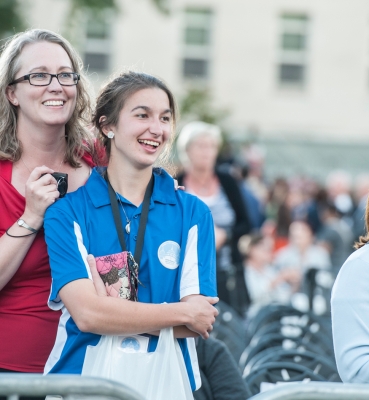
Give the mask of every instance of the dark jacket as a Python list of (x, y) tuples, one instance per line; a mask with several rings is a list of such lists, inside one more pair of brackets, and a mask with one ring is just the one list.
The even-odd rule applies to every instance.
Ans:
[(247, 399), (247, 393), (246, 388), (237, 365), (230, 352), (224, 343), (219, 340), (210, 337), (207, 341), (199, 338), (197, 344), (197, 350), (200, 372), (202, 381), (202, 385), (200, 389), (194, 393), (195, 400), (243, 400)]

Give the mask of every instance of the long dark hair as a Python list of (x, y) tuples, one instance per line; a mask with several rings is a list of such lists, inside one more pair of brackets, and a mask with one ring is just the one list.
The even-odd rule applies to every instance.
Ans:
[[(99, 132), (99, 138), (101, 145), (106, 149), (106, 160), (104, 160), (105, 165), (109, 159), (111, 148), (111, 140), (106, 137), (102, 131), (102, 127), (108, 125), (117, 125), (120, 112), (128, 98), (140, 90), (151, 88), (158, 88), (162, 90), (167, 94), (172, 115), (172, 134), (169, 142), (165, 150), (161, 155), (158, 161), (159, 164), (167, 169), (171, 167), (169, 156), (170, 151), (174, 140), (174, 136), (177, 114), (175, 101), (172, 93), (165, 83), (156, 77), (145, 73), (132, 71), (128, 71), (121, 74), (107, 84), (101, 90), (96, 102), (95, 112), (93, 114), (92, 122)], [(103, 115), (105, 119), (102, 123), (100, 120)]]

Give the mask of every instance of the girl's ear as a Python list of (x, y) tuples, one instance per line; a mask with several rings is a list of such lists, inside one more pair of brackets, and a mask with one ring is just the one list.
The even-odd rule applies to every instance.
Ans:
[(110, 124), (104, 125), (104, 123), (106, 120), (106, 116), (102, 116), (99, 118), (99, 122), (102, 133), (106, 136), (108, 135), (108, 134), (111, 130), (111, 126)]

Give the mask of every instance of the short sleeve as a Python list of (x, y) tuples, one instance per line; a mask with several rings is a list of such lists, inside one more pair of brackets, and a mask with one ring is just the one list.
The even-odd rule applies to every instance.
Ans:
[(201, 218), (193, 225), (189, 231), (186, 246), (184, 259), (182, 269), (180, 288), (180, 298), (194, 294), (200, 294), (206, 296), (216, 296), (216, 256), (215, 245), (214, 224), (210, 210), (203, 214)]

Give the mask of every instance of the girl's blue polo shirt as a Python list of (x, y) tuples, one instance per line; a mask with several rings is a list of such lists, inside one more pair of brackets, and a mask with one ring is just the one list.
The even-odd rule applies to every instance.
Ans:
[[(216, 296), (215, 247), (213, 220), (209, 209), (201, 200), (183, 191), (175, 191), (173, 178), (162, 169), (155, 169), (153, 193), (151, 197), (140, 267), (139, 278), (143, 285), (139, 285), (138, 296), (140, 302), (151, 303), (178, 302), (181, 298), (193, 294), (200, 294), (206, 296)], [(56, 341), (45, 368), (45, 373), (81, 373), (87, 345), (97, 345), (101, 335), (81, 332), (76, 325), (58, 295), (60, 289), (69, 282), (77, 279), (92, 278), (85, 256), (92, 254), (96, 257), (122, 252), (114, 223), (106, 182), (101, 175), (102, 169), (95, 168), (85, 186), (59, 200), (46, 211), (44, 226), (52, 274), (52, 285), (49, 300), (50, 309), (62, 310)], [(195, 346), (193, 338), (177, 339), (183, 353), (192, 388), (197, 389), (201, 383)], [(124, 234), (128, 250), (134, 253), (136, 243), (142, 205), (136, 207), (124, 198), (120, 197), (127, 215), (131, 222), (131, 234)], [(155, 351), (158, 337), (149, 335), (148, 351)], [(122, 222), (127, 220), (120, 207)]]

